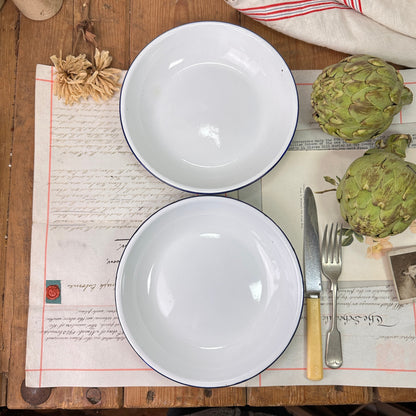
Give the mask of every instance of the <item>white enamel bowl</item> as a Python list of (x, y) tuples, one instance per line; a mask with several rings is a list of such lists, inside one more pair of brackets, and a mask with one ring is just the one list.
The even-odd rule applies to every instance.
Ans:
[(275, 49), (262, 38), (248, 30), (232, 24), (217, 22), (196, 22), (177, 27), (163, 34), (148, 44), (136, 58), (127, 72), (122, 86), (120, 98), (120, 118), (125, 137), (133, 153), (146, 169), (161, 180), (177, 188), (196, 193), (221, 193), (247, 185), (264, 175), (279, 161), (289, 146), (295, 131), (298, 115), (298, 99), (296, 87), (291, 73), (285, 62)]
[(272, 364), (288, 346), (298, 326), (303, 304), (303, 290), (301, 270), (293, 248), (279, 227), (260, 211), (240, 201), (220, 196), (200, 196), (181, 200), (165, 207), (152, 216), (140, 226), (127, 245), (119, 263), (116, 282), (116, 305), (120, 322), (127, 339), (140, 357), (154, 370), (175, 381), (188, 385), (203, 387), (219, 387), (240, 383), (258, 374)]

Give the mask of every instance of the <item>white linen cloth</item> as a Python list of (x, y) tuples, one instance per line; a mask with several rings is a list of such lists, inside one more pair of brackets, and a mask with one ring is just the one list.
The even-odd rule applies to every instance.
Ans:
[(224, 0), (230, 5), (242, 13), (286, 35), (314, 44), (349, 54), (366, 54), (378, 57), (390, 62), (410, 67), (416, 67), (416, 0), (410, 0), (239, 0)]

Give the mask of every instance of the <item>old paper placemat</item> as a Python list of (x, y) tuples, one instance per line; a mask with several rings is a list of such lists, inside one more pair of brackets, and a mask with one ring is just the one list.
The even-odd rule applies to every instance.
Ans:
[[(64, 386), (164, 386), (175, 384), (149, 368), (134, 352), (126, 340), (119, 325), (114, 303), (114, 283), (118, 260), (127, 241), (141, 222), (158, 209), (171, 202), (189, 195), (163, 184), (143, 169), (131, 153), (122, 134), (118, 114), (118, 95), (103, 104), (90, 101), (67, 107), (53, 96), (53, 67), (38, 65), (36, 76), (35, 159), (29, 317), (27, 338), (26, 383), (31, 387)], [(341, 287), (339, 302), (341, 330), (344, 344), (344, 366), (339, 370), (324, 369), (324, 379), (316, 384), (329, 384), (416, 387), (416, 358), (414, 351), (416, 340), (416, 310), (414, 304), (398, 305), (394, 297), (394, 287), (382, 276), (382, 281), (374, 282), (371, 287)], [(303, 316), (293, 341), (275, 364), (258, 376), (246, 382), (243, 386), (298, 385), (313, 384), (306, 379), (304, 337), (304, 321)], [(269, 195), (273, 194), (279, 173), (274, 169), (263, 181), (263, 205), (268, 214), (277, 218), (283, 229), (301, 217), (299, 204), (293, 206), (291, 215), (279, 220), (279, 213), (270, 209)], [(282, 161), (300, 158), (312, 142), (315, 147), (332, 144), (316, 136), (312, 141), (307, 136), (308, 126), (301, 122), (291, 150)], [(329, 325), (329, 299), (327, 289), (322, 298), (323, 337)], [(315, 75), (313, 71), (294, 72), (298, 86), (310, 84)], [(293, 165), (281, 163), (277, 167), (292, 170)]]

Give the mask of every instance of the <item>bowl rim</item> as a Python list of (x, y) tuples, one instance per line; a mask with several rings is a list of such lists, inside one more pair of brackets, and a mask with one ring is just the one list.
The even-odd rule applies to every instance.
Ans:
[[(223, 193), (232, 192), (252, 184), (263, 177), (273, 169), (281, 160), (288, 150), (292, 142), (296, 132), (299, 119), (299, 95), (293, 73), (286, 61), (274, 47), (265, 39), (251, 30), (232, 23), (211, 20), (186, 23), (172, 28), (157, 36), (147, 44), (144, 47), (135, 57), (126, 72), (120, 88), (119, 103), (119, 119), (124, 138), (128, 145), (131, 152), (142, 167), (152, 175), (162, 182), (172, 187), (185, 192), (207, 195), (219, 194)], [(195, 26), (210, 26), (214, 27), (218, 26), (227, 27), (231, 29), (248, 35), (259, 41), (266, 48), (279, 57), (286, 68), (290, 77), (293, 88), (296, 107), (295, 109), (296, 113), (292, 133), (285, 146), (282, 146), (282, 151), (279, 157), (274, 158), (267, 168), (261, 170), (255, 175), (245, 180), (229, 186), (219, 186), (210, 188), (197, 186), (190, 186), (170, 179), (160, 172), (152, 167), (152, 164), (145, 160), (141, 155), (136, 153), (130, 142), (131, 138), (127, 133), (123, 120), (125, 120), (123, 114), (124, 99), (125, 95), (124, 91), (129, 75), (142, 57), (156, 44), (162, 41), (174, 33)]]
[[(130, 237), (122, 252), (115, 276), (115, 283), (114, 294), (116, 313), (125, 338), (135, 353), (146, 365), (157, 373), (170, 380), (176, 383), (187, 386), (201, 388), (219, 388), (232, 386), (243, 383), (256, 377), (268, 368), (282, 356), (292, 342), (301, 322), (305, 302), (304, 298), (305, 292), (303, 271), (297, 254), (292, 243), (283, 230), (272, 218), (259, 209), (243, 201), (221, 195), (192, 195), (170, 203), (156, 211), (140, 224)], [(300, 301), (297, 321), (293, 328), (291, 335), (283, 349), (275, 355), (269, 363), (265, 363), (260, 370), (253, 374), (244, 376), (240, 379), (224, 382), (205, 382), (202, 380), (186, 380), (181, 377), (176, 378), (171, 374), (166, 374), (160, 369), (150, 363), (151, 360), (144, 358), (141, 353), (137, 350), (127, 335), (125, 329), (126, 323), (123, 322), (120, 303), (118, 302), (121, 282), (120, 272), (125, 254), (128, 249), (130, 244), (146, 225), (156, 217), (162, 215), (165, 210), (170, 208), (174, 205), (191, 203), (196, 200), (201, 201), (210, 200), (214, 200), (221, 201), (225, 200), (233, 204), (241, 204), (252, 209), (263, 216), (264, 220), (274, 226), (286, 241), (294, 256), (294, 263), (299, 273), (299, 297)], [(246, 373), (250, 371), (249, 369), (241, 373)]]

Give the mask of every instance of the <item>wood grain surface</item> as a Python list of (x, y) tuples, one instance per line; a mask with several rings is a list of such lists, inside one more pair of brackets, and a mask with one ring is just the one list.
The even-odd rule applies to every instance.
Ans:
[[(64, 0), (62, 9), (53, 18), (43, 21), (32, 21), (21, 15), (12, 2), (8, 0), (0, 11), (0, 100), (1, 104), (0, 121), (0, 290), (3, 295), (0, 311), (1, 344), (0, 357), (0, 404), (12, 408), (89, 409), (110, 408), (242, 406), (285, 406), (347, 404), (363, 404), (377, 400), (393, 402), (398, 401), (413, 401), (416, 396), (416, 389), (376, 389), (368, 387), (320, 386), (202, 389), (186, 387), (144, 388), (77, 388), (25, 389), (24, 376), (30, 257), (33, 179), (35, 72), (36, 64), (51, 64), (50, 56), (61, 52), (65, 56), (72, 53), (76, 37), (76, 26), (85, 16), (87, 3), (90, 17), (93, 21), (99, 48), (108, 49), (113, 57), (113, 66), (125, 70), (143, 47), (160, 34), (176, 26), (193, 21), (212, 20), (234, 23), (252, 30), (270, 42), (280, 53), (292, 69), (320, 69), (343, 58), (344, 54), (302, 42), (276, 32), (240, 14), (221, 0)], [(91, 53), (91, 48), (82, 43), (77, 45), (76, 52)]]
[[(0, 101), (1, 105), (0, 116), (0, 239), (0, 293), (4, 294), (6, 290), (6, 282), (5, 278), (6, 268), (6, 258), (8, 238), (8, 216), (11, 162), (12, 158), (13, 130), (15, 103), (14, 99), (16, 80), (16, 48), (18, 28), (18, 14), (15, 7), (11, 4), (5, 4), (0, 14)], [(0, 363), (0, 405), (4, 406), (6, 402), (6, 378), (8, 371), (10, 348), (11, 309), (10, 300), (3, 297), (0, 310), (0, 332), (1, 336)]]

